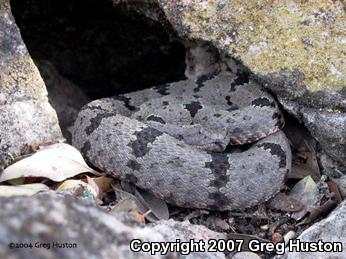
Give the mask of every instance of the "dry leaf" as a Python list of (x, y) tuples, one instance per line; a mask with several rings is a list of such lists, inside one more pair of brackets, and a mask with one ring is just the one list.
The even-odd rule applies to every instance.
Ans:
[(17, 178), (15, 179), (9, 180), (8, 183), (12, 185), (20, 185), (25, 184), (25, 178)]
[(2, 197), (21, 196), (31, 196), (41, 191), (47, 191), (49, 190), (48, 186), (45, 185), (40, 183), (37, 183), (33, 184), (29, 184), (12, 186), (8, 186), (4, 185), (0, 186), (0, 196)]
[(89, 167), (85, 162), (82, 156), (76, 148), (64, 143), (58, 143), (46, 147), (38, 151), (31, 156), (23, 159), (5, 169), (0, 176), (0, 182), (23, 177), (43, 177), (48, 178), (54, 181), (59, 182), (84, 172), (98, 173), (96, 171)]
[(345, 200), (346, 196), (346, 175), (344, 175), (339, 178), (335, 178), (331, 179), (338, 185), (338, 188), (343, 199), (344, 198)]
[(104, 193), (109, 191), (112, 190), (112, 186), (113, 180), (112, 178), (106, 176), (94, 177), (95, 178), (89, 177), (87, 175), (87, 180), (88, 184), (92, 186), (97, 192), (98, 193), (98, 197), (101, 198)]
[(268, 204), (269, 208), (283, 211), (290, 212), (294, 212), (302, 210), (304, 206), (300, 201), (283, 193), (278, 193), (273, 199), (272, 198)]
[(337, 204), (339, 204), (343, 201), (340, 190), (339, 189), (337, 184), (334, 180), (330, 179), (332, 180), (327, 181), (327, 184), (329, 188), (330, 193), (333, 193), (334, 194), (335, 202), (336, 200)]
[(93, 178), (93, 179), (98, 186), (102, 192), (107, 192), (112, 191), (112, 184), (114, 180), (113, 178), (105, 176), (99, 176), (101, 177), (97, 177)]
[(307, 211), (319, 201), (319, 191), (317, 185), (314, 181), (310, 176), (308, 176), (301, 180), (294, 186), (289, 195), (290, 196), (300, 201), (304, 206), (302, 210), (292, 213), (292, 218), (299, 220), (307, 213)]
[(144, 190), (138, 189), (135, 191), (135, 195), (140, 202), (140, 205), (143, 206), (141, 211), (151, 211), (151, 213), (146, 213), (146, 217), (149, 221), (154, 222), (160, 220), (165, 220), (169, 219), (169, 214), (168, 207), (166, 202), (156, 197), (150, 193)]
[(88, 184), (81, 180), (77, 180), (71, 179), (72, 180), (67, 180), (61, 183), (56, 190), (65, 190), (72, 189), (78, 186), (88, 187), (87, 186)]
[[(157, 198), (151, 194), (143, 190), (139, 189), (134, 189), (135, 195), (112, 186), (116, 194), (118, 202), (114, 209), (118, 211), (120, 210), (129, 212), (130, 210), (139, 212), (147, 219), (151, 222), (155, 222), (161, 219), (169, 219), (169, 213), (168, 208), (166, 202), (162, 200)], [(125, 185), (125, 188), (132, 189), (131, 185)]]
[[(113, 207), (112, 211), (117, 212), (125, 212), (136, 211), (140, 211), (140, 209), (138, 205), (139, 204), (140, 204), (139, 200), (133, 195), (118, 188), (113, 185), (112, 186), (113, 188), (117, 198), (117, 204)], [(144, 213), (144, 211), (142, 211), (140, 212)]]
[(115, 206), (111, 207), (111, 211), (116, 213), (121, 212), (127, 212), (136, 211), (140, 210), (137, 204), (140, 202), (135, 198), (135, 197), (131, 195), (133, 197), (129, 197), (121, 199)]
[(337, 203), (335, 200), (331, 199), (328, 199), (324, 204), (317, 206), (313, 206), (309, 208), (308, 215), (302, 222), (297, 225), (297, 226), (305, 224), (309, 224), (313, 222), (317, 219), (321, 217), (323, 217), (330, 213), (337, 205)]

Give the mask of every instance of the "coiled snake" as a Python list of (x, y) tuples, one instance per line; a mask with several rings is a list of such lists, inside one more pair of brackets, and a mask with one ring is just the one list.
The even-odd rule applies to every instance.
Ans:
[[(254, 82), (242, 83), (237, 76), (202, 77), (196, 80), (186, 80), (113, 97), (100, 99), (87, 104), (80, 112), (74, 126), (73, 135), (73, 145), (79, 149), (87, 160), (96, 167), (117, 177), (131, 182), (168, 202), (182, 207), (203, 208), (214, 210), (243, 209), (267, 200), (278, 192), (291, 165), (291, 152), (287, 139), (280, 129), (284, 125), (282, 116), (274, 99)], [(237, 145), (238, 148), (230, 148), (229, 145)]]

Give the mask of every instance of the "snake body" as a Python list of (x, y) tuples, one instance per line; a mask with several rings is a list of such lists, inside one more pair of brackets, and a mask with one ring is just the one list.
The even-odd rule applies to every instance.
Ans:
[[(139, 91), (93, 101), (82, 108), (74, 125), (72, 142), (89, 162), (98, 168), (116, 177), (133, 183), (174, 205), (192, 208), (204, 208), (214, 210), (243, 209), (268, 200), (278, 192), (282, 186), (285, 176), (291, 166), (291, 154), (289, 144), (281, 129), (284, 123), (282, 116), (274, 99), (254, 82), (243, 82), (238, 76), (202, 77), (196, 80), (188, 80), (162, 85)], [(234, 144), (238, 148), (229, 148)]]

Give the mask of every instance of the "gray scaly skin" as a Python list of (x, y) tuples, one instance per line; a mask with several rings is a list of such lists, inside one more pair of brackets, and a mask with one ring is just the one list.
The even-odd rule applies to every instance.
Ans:
[[(282, 116), (273, 98), (253, 82), (244, 83), (240, 78), (229, 76), (219, 76), (217, 77), (201, 77), (195, 81), (187, 80), (159, 86), (144, 90), (91, 102), (82, 109), (75, 123), (73, 133), (73, 145), (78, 148), (86, 159), (96, 167), (121, 179), (129, 181), (163, 199), (178, 206), (193, 208), (204, 208), (214, 210), (243, 209), (268, 200), (280, 190), (286, 174), (291, 168), (291, 154), (288, 142), (285, 136), (280, 130), (284, 124)], [(228, 144), (236, 145), (254, 143), (242, 151), (229, 152)]]

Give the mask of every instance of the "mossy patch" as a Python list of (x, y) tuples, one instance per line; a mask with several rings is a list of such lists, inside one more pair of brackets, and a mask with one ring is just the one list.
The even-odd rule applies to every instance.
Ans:
[[(210, 41), (220, 49), (227, 52), (240, 60), (254, 72), (264, 74), (278, 72), (284, 69), (291, 71), (301, 71), (305, 77), (302, 83), (306, 85), (310, 91), (314, 91), (327, 89), (336, 90), (346, 86), (346, 16), (342, 1), (315, 0), (317, 1), (279, 0), (274, 1), (268, 0), (255, 1), (229, 0), (198, 0), (182, 1), (178, 4), (174, 1), (170, 2), (162, 0), (165, 11), (169, 18), (179, 13), (180, 17), (174, 17), (175, 21), (180, 20), (178, 25), (188, 29), (188, 37)], [(177, 4), (181, 7), (177, 12)]]

